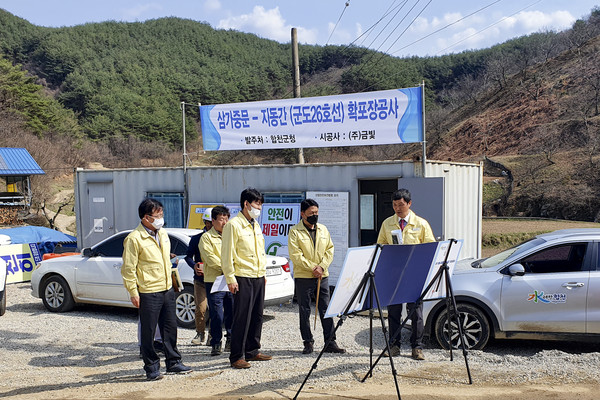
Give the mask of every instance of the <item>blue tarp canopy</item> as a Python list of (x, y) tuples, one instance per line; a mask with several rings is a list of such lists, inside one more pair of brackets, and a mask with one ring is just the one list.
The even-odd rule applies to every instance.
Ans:
[(0, 229), (0, 234), (8, 235), (11, 239), (12, 244), (33, 243), (55, 242), (56, 243), (68, 243), (77, 241), (76, 237), (45, 227), (31, 226), (25, 226), (23, 227)]

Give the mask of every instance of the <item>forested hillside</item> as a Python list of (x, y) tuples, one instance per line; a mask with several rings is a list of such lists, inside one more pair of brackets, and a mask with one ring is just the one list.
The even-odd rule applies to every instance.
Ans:
[[(214, 104), (291, 97), (291, 52), (289, 44), (284, 45), (248, 34), (233, 31), (215, 30), (206, 24), (177, 18), (166, 18), (139, 23), (104, 22), (65, 28), (49, 28), (37, 27), (0, 9), (0, 49), (8, 60), (22, 65), (67, 108), (75, 112), (84, 133), (91, 139), (134, 136), (143, 140), (161, 140), (177, 146), (181, 140), (180, 102)], [(442, 57), (401, 59), (361, 48), (336, 46), (300, 46), (300, 59), (304, 96), (358, 92), (413, 86), (425, 79), (428, 90), (429, 106), (444, 105), (461, 100), (463, 86), (469, 86), (472, 79), (488, 74), (496, 62), (506, 62), (505, 74), (511, 74), (514, 66), (524, 68), (537, 61), (532, 53), (543, 41), (545, 57), (552, 57), (566, 47), (558, 42), (561, 35), (549, 32), (512, 41), (492, 49)], [(519, 56), (517, 63), (509, 61)], [(194, 114), (191, 109), (190, 124)]]
[[(187, 137), (194, 164), (295, 162), (293, 151), (255, 151), (202, 154), (197, 122), (197, 103), (212, 104), (292, 97), (290, 45), (263, 39), (251, 34), (213, 29), (208, 24), (177, 18), (165, 18), (138, 23), (103, 22), (64, 28), (41, 28), (0, 9), (0, 123), (18, 141), (26, 141), (26, 132), (34, 134), (35, 140), (61, 144), (55, 153), (67, 150), (65, 170), (97, 161), (107, 166), (176, 165), (181, 162), (182, 121), (180, 105), (182, 101), (194, 105), (187, 108)], [(486, 186), (488, 214), (531, 215), (585, 219), (599, 218), (600, 176), (596, 173), (600, 147), (599, 118), (600, 80), (599, 54), (600, 10), (596, 7), (589, 16), (576, 22), (571, 29), (560, 33), (548, 31), (514, 39), (487, 49), (437, 57), (396, 58), (360, 47), (300, 45), (302, 97), (357, 92), (415, 86), (425, 80), (428, 146), (428, 158), (461, 161), (478, 161), (488, 156), (503, 166), (486, 169), (500, 175)], [(307, 162), (419, 158), (421, 145), (394, 145), (357, 148), (306, 149)], [(575, 191), (577, 200), (569, 202), (569, 194)], [(3, 135), (3, 146), (10, 136)]]

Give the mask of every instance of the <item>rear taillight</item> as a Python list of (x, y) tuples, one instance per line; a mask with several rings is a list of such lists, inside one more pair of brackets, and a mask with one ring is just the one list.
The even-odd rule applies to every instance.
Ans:
[(285, 263), (287, 264), (284, 264), (281, 268), (286, 272), (290, 272), (290, 268), (289, 263)]

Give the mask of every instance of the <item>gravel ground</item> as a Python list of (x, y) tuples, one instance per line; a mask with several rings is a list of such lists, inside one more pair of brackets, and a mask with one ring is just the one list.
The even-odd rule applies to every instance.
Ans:
[[(264, 352), (274, 356), (273, 361), (253, 363), (250, 369), (241, 371), (230, 368), (227, 356), (210, 357), (209, 347), (189, 345), (195, 331), (179, 329), (179, 344), (184, 362), (194, 368), (194, 372), (185, 376), (167, 375), (162, 381), (146, 382), (136, 343), (136, 310), (112, 307), (80, 306), (73, 312), (56, 314), (46, 311), (41, 300), (31, 297), (29, 283), (8, 285), (8, 311), (0, 320), (0, 346), (2, 353), (0, 368), (0, 396), (28, 399), (65, 398), (145, 399), (150, 398), (237, 398), (284, 399), (293, 397), (319, 354), (303, 355), (295, 304), (267, 308), (262, 340)], [(594, 399), (600, 384), (600, 343), (495, 341), (483, 351), (469, 351), (468, 361), (474, 384), (469, 386), (465, 361), (461, 352), (454, 352), (454, 361), (450, 361), (449, 353), (432, 345), (425, 350), (426, 360), (420, 362), (412, 360), (406, 347), (401, 356), (394, 359), (402, 398), (415, 399), (493, 398), (512, 399), (531, 397), (538, 399)], [(373, 376), (364, 383), (359, 382), (369, 369), (369, 318), (359, 316), (346, 319), (338, 331), (338, 343), (349, 351), (343, 355), (324, 354), (300, 394), (299, 398), (396, 398), (396, 392), (389, 362), (384, 358), (375, 368)], [(374, 343), (378, 349), (384, 346), (379, 323), (375, 320)], [(315, 348), (322, 348), (323, 339), (316, 335)], [(408, 332), (404, 332), (404, 343), (408, 338)]]

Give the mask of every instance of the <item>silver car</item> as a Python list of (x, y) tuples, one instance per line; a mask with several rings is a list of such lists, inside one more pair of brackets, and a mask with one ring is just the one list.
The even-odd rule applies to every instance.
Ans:
[[(451, 279), (465, 336), (466, 347), (472, 349), (483, 349), (490, 338), (565, 339), (585, 339), (600, 340), (600, 229), (567, 229), (539, 235), (533, 239), (488, 258), (457, 266)], [(450, 341), (454, 348), (461, 346), (457, 329), (456, 317), (451, 319), (452, 336), (449, 340), (449, 334), (445, 301), (424, 303), (424, 316), (426, 323), (426, 332), (444, 348), (448, 349)]]
[[(34, 297), (41, 298), (45, 307), (51, 312), (65, 312), (70, 310), (78, 303), (85, 303), (127, 307), (132, 307), (129, 294), (124, 287), (121, 274), (123, 242), (129, 231), (122, 231), (89, 248), (84, 248), (81, 254), (51, 258), (43, 261), (36, 266), (31, 276), (32, 293)], [(176, 296), (176, 310), (179, 327), (193, 328), (195, 324), (195, 311), (193, 281), (193, 270), (183, 258), (186, 254), (190, 237), (200, 232), (199, 230), (176, 228), (166, 228), (171, 242), (171, 252), (179, 256), (178, 268), (184, 288)], [(265, 290), (265, 305), (285, 303), (292, 299), (294, 292), (294, 286), (288, 261), (285, 257), (267, 256), (267, 282)]]

